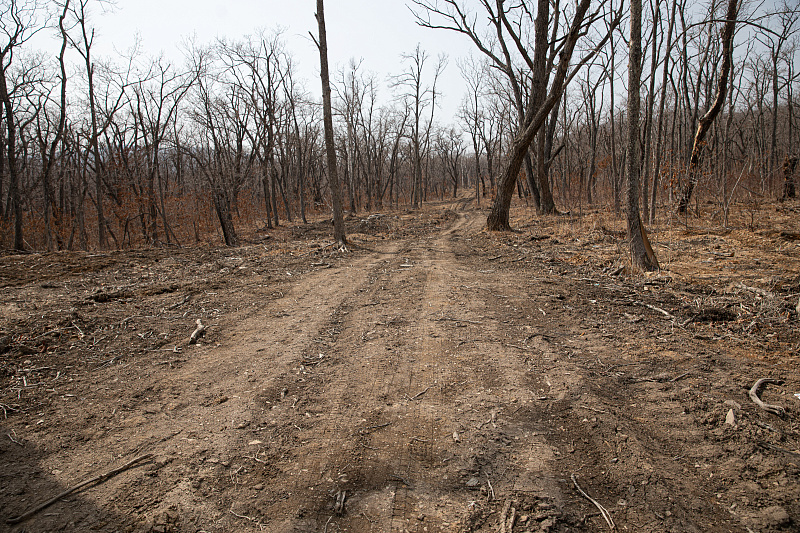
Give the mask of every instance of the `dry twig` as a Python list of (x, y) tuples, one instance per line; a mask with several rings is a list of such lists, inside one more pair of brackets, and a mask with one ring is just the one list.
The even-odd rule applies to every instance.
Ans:
[(429, 390), (433, 387), (432, 386), (428, 386), (427, 388), (422, 391), (418, 393), (414, 396), (409, 398), (410, 401), (413, 401), (417, 399), (423, 395)]
[(344, 514), (345, 508), (345, 502), (347, 494), (347, 490), (343, 490), (337, 492), (335, 496), (334, 509), (335, 514), (340, 515)]
[(388, 422), (381, 424), (372, 426), (360, 429), (358, 433), (363, 434), (370, 433), (375, 430), (391, 425), (392, 422)]
[(31, 517), (54, 503), (64, 497), (88, 485), (104, 481), (118, 474), (151, 457), (151, 452), (137, 457), (125, 464), (104, 474), (99, 475), (78, 484), (66, 490), (54, 497), (17, 517), (11, 518), (6, 521), (9, 524), (17, 524)]
[(672, 319), (676, 318), (673, 315), (666, 311), (660, 308), (653, 305), (642, 302), (638, 302), (643, 306), (660, 313), (664, 315), (667, 319)]
[(266, 526), (265, 525), (260, 523), (256, 518), (247, 516), (246, 515), (242, 515), (235, 512), (234, 512), (231, 508), (230, 513), (239, 518), (248, 520), (258, 526), (261, 531), (264, 531)]
[(577, 490), (587, 499), (598, 509), (608, 525), (611, 530), (615, 530), (615, 525), (611, 516), (610, 512), (598, 502), (591, 497), (585, 492), (582, 489), (577, 482), (575, 474), (571, 474), (571, 478)]
[(800, 453), (798, 452), (789, 450), (769, 443), (759, 443), (759, 447), (760, 446), (764, 448), (783, 452), (796, 457), (800, 458)]
[(735, 287), (754, 293), (765, 298), (774, 298), (775, 294), (769, 291), (762, 289), (745, 285), (741, 282), (735, 283)]

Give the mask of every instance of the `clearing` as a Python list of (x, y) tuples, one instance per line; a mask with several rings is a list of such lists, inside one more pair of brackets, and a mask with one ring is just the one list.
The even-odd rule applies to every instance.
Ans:
[[(603, 507), (620, 532), (795, 532), (800, 525), (800, 398), (798, 303), (800, 283), (800, 245), (796, 234), (797, 202), (740, 213), (739, 229), (705, 228), (698, 219), (652, 229), (663, 271), (653, 275), (629, 275), (621, 270), (623, 223), (597, 211), (580, 217), (533, 217), (527, 207), (517, 206), (511, 216), (520, 232), (494, 235), (483, 231), (486, 215), (467, 199), (424, 206), (419, 212), (390, 211), (347, 222), (353, 244), (347, 254), (331, 250), (329, 221), (284, 227), (235, 249), (201, 247), (96, 253), (65, 252), (0, 256), (0, 531), (269, 532), (596, 532), (610, 529), (602, 513), (577, 487)], [(143, 460), (70, 494), (16, 525), (7, 522), (83, 481), (111, 471), (144, 454)], [(758, 378), (782, 379), (762, 390), (762, 400), (786, 408), (784, 417), (760, 410), (747, 394)], [(197, 319), (209, 328), (198, 344), (188, 344)]]

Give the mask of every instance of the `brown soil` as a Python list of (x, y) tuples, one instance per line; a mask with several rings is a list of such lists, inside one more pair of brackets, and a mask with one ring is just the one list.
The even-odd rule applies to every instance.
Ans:
[[(326, 222), (283, 228), (237, 249), (192, 248), (101, 253), (51, 253), (0, 257), (0, 531), (273, 532), (608, 531), (600, 511), (574, 484), (608, 510), (618, 530), (642, 532), (797, 531), (800, 526), (800, 398), (798, 305), (800, 269), (796, 203), (742, 214), (740, 229), (728, 231), (676, 224), (654, 228), (653, 237), (664, 270), (655, 275), (629, 275), (617, 268), (624, 256), (622, 223), (603, 213), (540, 218), (521, 206), (512, 214), (520, 232), (494, 235), (482, 230), (486, 215), (467, 200), (349, 221), (353, 244), (345, 254), (326, 247), (331, 229)], [(148, 459), (69, 495), (16, 526), (4, 523), (80, 482), (112, 470), (147, 452)], [(786, 408), (783, 418), (760, 410), (748, 397), (748, 389), (762, 376), (785, 380), (762, 391), (763, 400)], [(187, 343), (199, 317), (209, 330), (197, 345)]]

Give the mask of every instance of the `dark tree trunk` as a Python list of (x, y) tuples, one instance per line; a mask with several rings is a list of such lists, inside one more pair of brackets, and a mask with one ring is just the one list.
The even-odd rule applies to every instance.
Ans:
[[(13, 249), (20, 251), (24, 250), (23, 229), (23, 213), (19, 187), (19, 178), (16, 157), (16, 127), (11, 100), (8, 90), (5, 70), (0, 64), (0, 98), (4, 107), (7, 132), (7, 158), (9, 177), (9, 197), (14, 218), (14, 226)], [(5, 62), (5, 58), (0, 56), (0, 62)]]
[(214, 191), (213, 201), (223, 234), (224, 241), (227, 246), (238, 246), (238, 240), (232, 218), (230, 200), (227, 193), (223, 190)]
[[(497, 193), (487, 220), (487, 228), (491, 231), (510, 231), (509, 212), (514, 189), (522, 164), (534, 138), (541, 128), (553, 107), (559, 102), (566, 85), (570, 62), (576, 44), (581, 34), (584, 19), (591, 0), (581, 0), (577, 7), (570, 30), (566, 37), (561, 51), (558, 66), (549, 95), (527, 115), (531, 118), (522, 125), (510, 148), (508, 162), (498, 182)], [(545, 0), (540, 2), (535, 27), (537, 44), (533, 55), (544, 57), (547, 51), (546, 46), (540, 46), (541, 35), (545, 35), (544, 43), (546, 43), (548, 2)], [(539, 64), (535, 58), (534, 63)]]
[(785, 200), (796, 197), (796, 191), (794, 179), (794, 172), (798, 161), (798, 157), (791, 157), (787, 155), (783, 164), (784, 182), (783, 192), (781, 200)]
[(322, 92), (323, 98), (324, 131), (326, 148), (329, 180), (331, 190), (334, 225), (334, 239), (341, 247), (347, 243), (342, 210), (340, 188), (337, 167), (333, 130), (331, 95), (327, 51), (327, 39), (324, 14), (324, 0), (317, 0), (317, 11), (316, 16), (319, 29), (319, 39), (317, 43), (320, 55)]
[(642, 4), (641, 0), (631, 0), (629, 68), (628, 81), (628, 121), (627, 144), (628, 148), (627, 171), (628, 178), (627, 197), (627, 208), (628, 238), (631, 254), (632, 263), (638, 268), (649, 271), (658, 269), (659, 265), (648, 239), (639, 214), (639, 181), (641, 169), (640, 162), (639, 122), (640, 110), (641, 48), (641, 30)]

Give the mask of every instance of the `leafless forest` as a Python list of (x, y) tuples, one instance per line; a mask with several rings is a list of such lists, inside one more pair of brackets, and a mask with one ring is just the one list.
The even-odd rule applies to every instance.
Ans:
[[(236, 245), (242, 228), (266, 228), (330, 209), (320, 101), (310, 96), (307, 85), (317, 80), (298, 80), (292, 54), (279, 32), (194, 44), (180, 63), (150, 58), (134, 50), (127, 55), (99, 58), (94, 52), (93, 1), (5, 0), (2, 5), (1, 81), (3, 157), (0, 161), (2, 247), (21, 250), (120, 249), (152, 245), (186, 245), (202, 240)], [(598, 208), (624, 211), (628, 147), (629, 5), (616, 2), (501, 3), (449, 1), (413, 1), (410, 6), (421, 25), (461, 32), (472, 59), (449, 62), (434, 50), (409, 50), (389, 80), (365, 72), (356, 58), (332, 72), (337, 154), (345, 209), (356, 212), (455, 196), (461, 188), (472, 190), (482, 202), (490, 203), (517, 154), (523, 158), (508, 188), (544, 213)], [(719, 83), (725, 60), (722, 31), (730, 13), (723, 1), (648, 3), (641, 12), (638, 154), (634, 165), (640, 175), (637, 191), (643, 222), (706, 210), (724, 227), (732, 204), (761, 204), (794, 195), (793, 169), (798, 129), (795, 90), (800, 9), (797, 2), (735, 5), (730, 67), (725, 88)], [(461, 70), (464, 82), (461, 107), (458, 116), (443, 120), (437, 115), (438, 77), (444, 68)], [(699, 160), (691, 164), (697, 126), (718, 99), (722, 107), (699, 146)], [(33, 49), (32, 37), (44, 32), (60, 42), (53, 54)], [(519, 150), (514, 145), (535, 118), (531, 141)]]
[[(0, 531), (367, 533), (593, 533), (598, 531), (788, 533), (800, 525), (800, 290), (800, 237), (794, 173), (800, 129), (795, 111), (800, 2), (560, 0), (410, 0), (409, 23), (462, 38), (470, 59), (449, 59), (420, 46), (386, 62), (398, 70), (387, 77), (370, 73), (359, 60), (329, 66), (323, 0), (304, 28), (319, 51), (320, 79), (304, 80), (282, 33), (188, 45), (183, 60), (154, 59), (136, 51), (107, 58), (95, 53), (97, 0), (0, 0), (0, 139)], [(464, 94), (443, 94), (446, 69), (460, 70)], [(458, 116), (446, 118), (439, 105), (447, 98), (460, 98)], [(35, 50), (45, 33), (55, 44), (51, 53)]]

